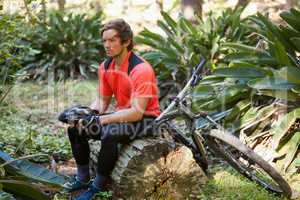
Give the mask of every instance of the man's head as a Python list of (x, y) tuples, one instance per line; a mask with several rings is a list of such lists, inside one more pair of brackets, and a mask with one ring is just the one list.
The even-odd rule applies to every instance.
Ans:
[(113, 57), (118, 56), (126, 48), (129, 52), (133, 47), (133, 33), (128, 23), (127, 23), (122, 19), (116, 19), (106, 23), (101, 31), (101, 34), (106, 52), (108, 56)]

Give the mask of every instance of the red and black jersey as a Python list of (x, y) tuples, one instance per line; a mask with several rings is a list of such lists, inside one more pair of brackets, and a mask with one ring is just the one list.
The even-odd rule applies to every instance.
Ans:
[(119, 69), (115, 69), (115, 63), (114, 59), (109, 58), (100, 65), (98, 73), (99, 77), (99, 89), (100, 95), (107, 96), (114, 96), (116, 100), (116, 105), (115, 107), (116, 111), (123, 109), (130, 108), (132, 99), (137, 98), (145, 97), (150, 98), (144, 114), (154, 116), (159, 116), (160, 112), (158, 97), (158, 91), (156, 79), (154, 71), (151, 65), (143, 59), (130, 51), (127, 56), (125, 60), (122, 64)]

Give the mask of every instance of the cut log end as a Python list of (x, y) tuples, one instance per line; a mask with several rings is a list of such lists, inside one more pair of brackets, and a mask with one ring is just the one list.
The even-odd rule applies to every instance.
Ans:
[[(136, 140), (127, 145), (123, 146), (120, 152), (119, 158), (112, 173), (112, 178), (114, 182), (113, 192), (116, 196), (128, 199), (190, 199), (197, 198), (197, 196), (201, 195), (201, 186), (207, 181), (207, 177), (201, 168), (196, 163), (191, 152), (187, 147), (176, 145), (172, 142), (160, 138), (158, 139), (152, 139), (149, 138), (141, 140)], [(93, 157), (94, 152), (92, 149), (92, 160), (96, 161)]]

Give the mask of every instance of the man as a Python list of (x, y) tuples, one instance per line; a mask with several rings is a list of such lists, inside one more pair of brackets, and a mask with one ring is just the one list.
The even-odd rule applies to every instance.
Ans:
[[(77, 197), (76, 200), (88, 200), (93, 198), (94, 194), (105, 189), (105, 186), (113, 169), (118, 156), (118, 143), (131, 141), (133, 139), (139, 137), (144, 127), (150, 124), (160, 113), (158, 97), (158, 92), (155, 74), (150, 64), (132, 52), (133, 44), (133, 34), (129, 25), (123, 19), (116, 19), (105, 24), (101, 32), (101, 34), (106, 52), (109, 58), (100, 65), (98, 73), (99, 77), (99, 97), (92, 103), (90, 107), (99, 111), (100, 115), (96, 117), (89, 117), (80, 121), (79, 126), (68, 128), (68, 134), (72, 149), (72, 152), (77, 164), (77, 173), (74, 179), (65, 185), (71, 191), (84, 188), (89, 189)], [(89, 152), (88, 138), (101, 140), (101, 149), (98, 158), (98, 167), (94, 181), (90, 185), (89, 164)], [(115, 112), (109, 114), (105, 114), (113, 96), (115, 99)], [(88, 126), (90, 124), (96, 124), (98, 128)], [(89, 123), (83, 123), (85, 119)], [(80, 135), (81, 130), (85, 130)]]

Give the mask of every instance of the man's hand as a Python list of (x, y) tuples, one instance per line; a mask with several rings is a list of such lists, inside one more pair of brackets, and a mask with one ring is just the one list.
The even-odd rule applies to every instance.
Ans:
[(94, 110), (86, 106), (77, 105), (66, 109), (61, 113), (59, 114), (58, 119), (60, 121), (64, 123), (66, 123), (72, 126), (72, 125), (75, 126), (80, 119), (83, 119), (92, 115), (96, 115), (100, 113), (96, 110)]
[(89, 115), (79, 120), (77, 125), (80, 135), (82, 132), (83, 129), (87, 135), (97, 135), (101, 133), (102, 126), (100, 120), (100, 116), (98, 115)]

